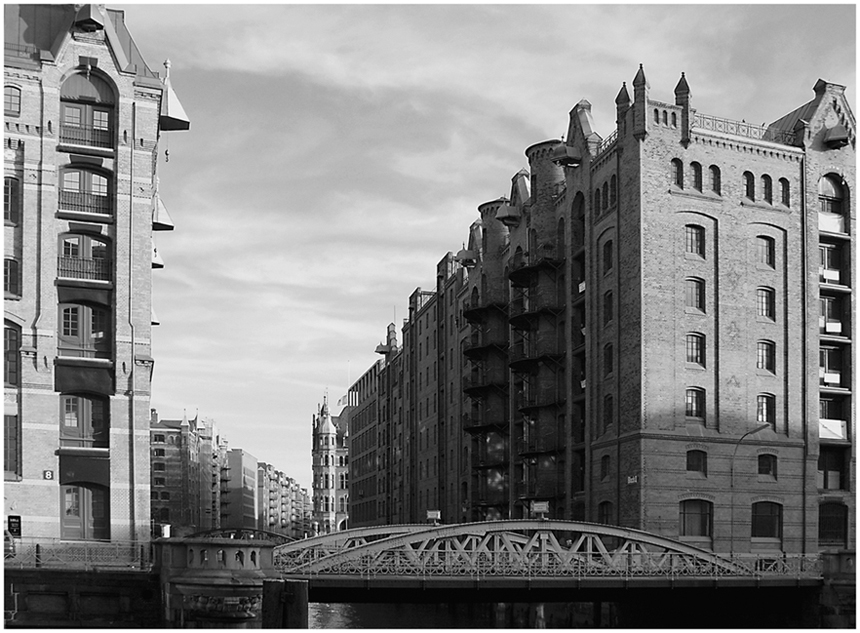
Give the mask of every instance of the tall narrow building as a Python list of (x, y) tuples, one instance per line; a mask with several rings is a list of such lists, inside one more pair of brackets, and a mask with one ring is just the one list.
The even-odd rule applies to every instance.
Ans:
[(162, 265), (155, 251), (153, 231), (174, 228), (157, 193), (157, 147), (162, 131), (185, 129), (190, 125), (168, 82), (148, 67), (127, 28), (124, 12), (93, 5), (5, 5), (4, 10), (5, 49), (4, 64), (4, 348), (4, 512), (20, 518), (23, 538), (75, 540), (147, 540), (150, 532), (150, 469), (149, 446), (152, 311), (151, 270)]
[(328, 533), (349, 528), (348, 514), (349, 492), (349, 471), (348, 452), (349, 442), (348, 425), (344, 419), (330, 416), (327, 400), (320, 408), (317, 415), (313, 416), (312, 441), (313, 498), (312, 527), (314, 533)]

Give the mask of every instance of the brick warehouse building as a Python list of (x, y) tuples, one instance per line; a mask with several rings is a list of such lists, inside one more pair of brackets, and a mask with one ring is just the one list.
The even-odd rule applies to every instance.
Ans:
[(154, 248), (153, 231), (174, 228), (157, 193), (157, 147), (162, 131), (187, 129), (190, 125), (168, 82), (149, 69), (127, 29), (123, 12), (96, 5), (5, 5), (4, 170), (5, 203), (4, 318), (5, 368), (4, 428), (5, 514), (21, 516), (23, 537), (77, 539), (148, 540), (150, 529), (150, 467), (149, 444), (151, 359), (150, 332), (155, 319), (151, 303), (151, 269), (162, 266)]
[[(853, 358), (854, 323), (853, 280), (856, 219), (851, 193), (855, 188), (855, 124), (842, 86), (818, 80), (812, 100), (762, 128), (701, 113), (694, 108), (689, 85), (682, 74), (671, 102), (655, 100), (641, 66), (629, 90), (624, 84), (616, 97), (617, 128), (604, 139), (593, 128), (590, 103), (583, 100), (572, 109), (566, 139), (540, 142), (525, 150), (530, 168), (514, 174), (509, 195), (481, 205), (468, 242), (448, 271), (437, 270), (437, 278), (457, 288), (453, 322), (434, 320), (450, 340), (463, 339), (454, 359), (446, 345), (424, 350), (425, 338), (406, 335), (417, 326), (418, 310), (404, 324), (404, 348), (391, 350), (379, 372), (379, 401), (397, 400), (391, 427), (404, 429), (379, 451), (424, 450), (417, 436), (426, 395), (412, 392), (409, 355), (429, 353), (436, 400), (460, 366), (463, 386), (449, 412), (460, 406), (459, 440), (436, 445), (442, 468), (428, 481), (414, 477), (421, 460), (392, 460), (392, 488), (405, 487), (390, 513), (402, 522), (424, 520), (423, 509), (414, 505), (429, 484), (431, 499), (450, 497), (451, 482), (460, 482), (459, 498), (443, 514), (443, 522), (529, 516), (534, 501), (548, 508), (547, 516), (600, 522), (643, 529), (719, 551), (811, 551), (852, 546), (855, 532)], [(443, 425), (451, 419), (430, 408), (429, 425)], [(422, 305), (439, 304), (444, 291), (438, 290), (421, 299)], [(454, 459), (450, 453), (458, 441), (464, 444)]]

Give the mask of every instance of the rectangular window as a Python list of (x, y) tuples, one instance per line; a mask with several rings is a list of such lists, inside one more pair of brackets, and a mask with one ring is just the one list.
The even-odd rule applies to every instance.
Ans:
[(752, 504), (752, 512), (751, 535), (754, 538), (781, 538), (782, 534), (782, 505), (771, 502), (759, 502)]
[(20, 435), (18, 415), (4, 415), (4, 470), (7, 475), (21, 475), (20, 452)]
[(772, 238), (765, 236), (759, 236), (757, 239), (757, 258), (759, 263), (774, 269), (775, 263), (775, 242)]
[(776, 479), (777, 475), (777, 456), (770, 454), (762, 454), (758, 456), (758, 474), (764, 476)]
[(19, 197), (19, 182), (16, 178), (6, 177), (4, 180), (4, 221), (13, 224), (17, 224), (19, 219), (20, 198)]
[(696, 472), (707, 476), (707, 454), (705, 451), (697, 450), (689, 450), (686, 455), (686, 470), (689, 472)]
[(64, 336), (75, 337), (79, 336), (78, 312), (78, 308), (72, 307), (68, 308), (64, 308), (62, 313), (63, 317), (62, 330)]
[(613, 320), (614, 316), (614, 306), (613, 293), (610, 291), (604, 294), (604, 317), (603, 321), (604, 325), (608, 324)]
[(12, 386), (20, 386), (20, 331), (17, 327), (9, 326), (4, 327), (4, 384)]
[(842, 490), (847, 489), (846, 454), (846, 450), (840, 447), (833, 447), (821, 446), (818, 462), (818, 473), (817, 484), (819, 489), (830, 490)]
[(762, 394), (757, 396), (757, 422), (760, 424), (768, 424), (773, 428), (775, 424), (775, 400), (774, 396), (767, 394)]
[(4, 87), (4, 114), (8, 116), (20, 116), (21, 100), (21, 91), (18, 87)]
[(16, 297), (21, 295), (20, 279), (20, 265), (18, 261), (14, 259), (8, 258), (4, 260), (4, 292), (9, 295), (16, 296)]

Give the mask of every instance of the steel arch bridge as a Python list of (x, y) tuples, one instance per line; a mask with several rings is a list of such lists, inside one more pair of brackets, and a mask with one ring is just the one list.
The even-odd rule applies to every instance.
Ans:
[(558, 520), (504, 520), (499, 521), (446, 525), (399, 525), (358, 528), (288, 543), (275, 548), (275, 566), (283, 575), (296, 578), (362, 578), (371, 580), (469, 578), (487, 581), (522, 578), (567, 580), (610, 579), (746, 579), (784, 581), (788, 579), (813, 581), (821, 578), (822, 566), (818, 555), (776, 553), (769, 555), (721, 555), (640, 530), (598, 524)]

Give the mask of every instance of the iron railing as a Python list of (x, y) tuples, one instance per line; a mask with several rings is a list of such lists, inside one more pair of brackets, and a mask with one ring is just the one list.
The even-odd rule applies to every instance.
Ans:
[(595, 158), (599, 157), (605, 152), (609, 150), (616, 142), (618, 138), (618, 130), (616, 129), (605, 139), (600, 142), (598, 146), (596, 151)]
[(58, 539), (28, 538), (16, 538), (6, 543), (5, 568), (54, 568), (91, 570), (98, 568), (109, 568), (139, 570), (149, 570), (152, 564), (152, 552), (149, 542), (131, 541), (66, 541)]
[(111, 261), (106, 259), (77, 258), (73, 257), (58, 257), (58, 276), (64, 278), (101, 281), (111, 281), (111, 274), (112, 270)]
[(743, 121), (736, 121), (703, 114), (695, 113), (691, 127), (749, 138), (755, 140), (760, 140), (794, 146), (796, 138), (795, 133), (770, 127), (750, 124)]
[(61, 190), (59, 193), (59, 206), (60, 210), (101, 214), (108, 215), (112, 215), (111, 198), (105, 195), (99, 195), (86, 192), (80, 192)]
[(69, 144), (107, 149), (113, 148), (113, 132), (108, 128), (98, 127), (90, 125), (72, 125), (63, 123), (60, 127), (60, 142)]

